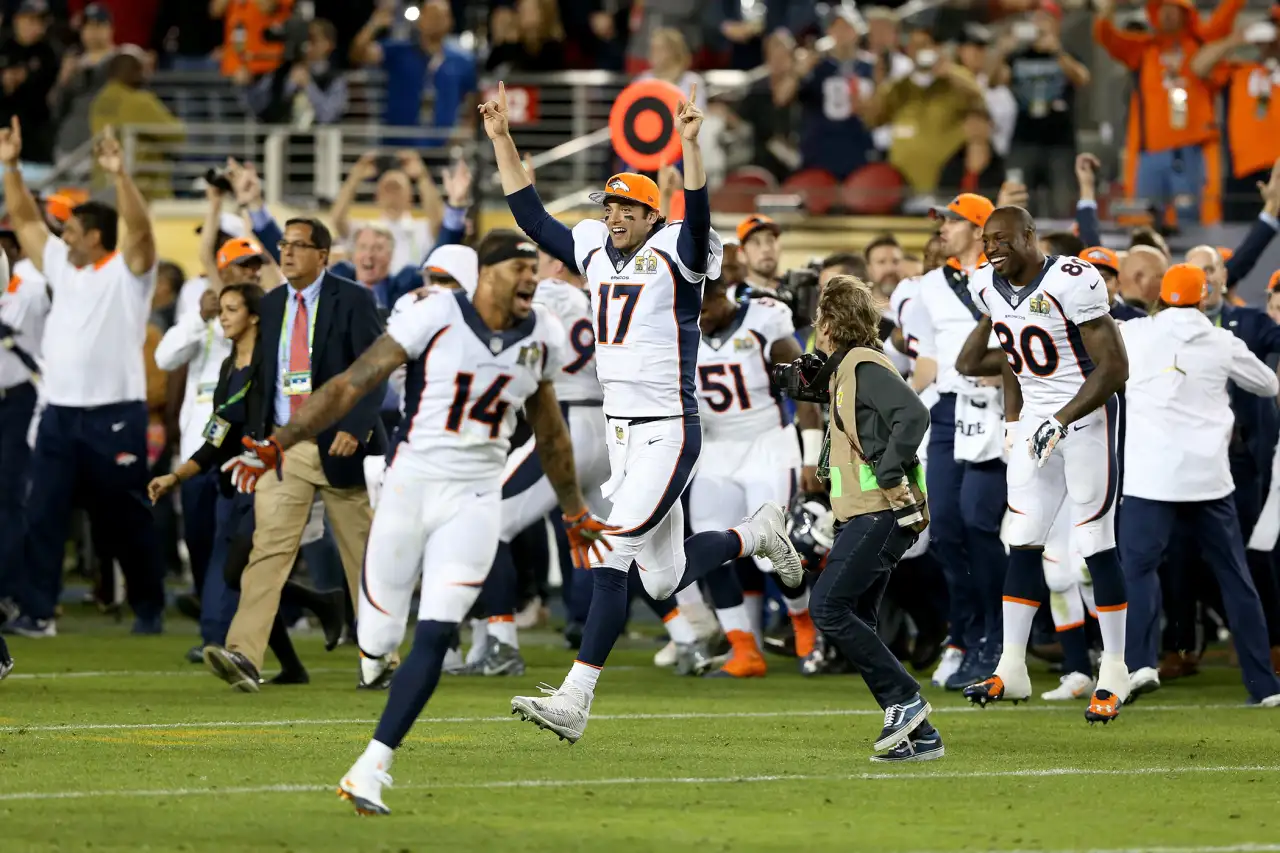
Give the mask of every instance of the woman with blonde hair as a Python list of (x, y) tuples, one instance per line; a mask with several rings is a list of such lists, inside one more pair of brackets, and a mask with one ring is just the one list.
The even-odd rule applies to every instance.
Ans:
[(692, 66), (692, 55), (685, 38), (679, 29), (672, 28), (657, 28), (650, 34), (649, 49), (650, 70), (639, 75), (638, 80), (656, 79), (673, 84), (683, 92), (689, 92), (695, 83), (699, 87), (695, 98), (695, 105), (701, 109), (706, 110), (706, 87), (700, 75), (690, 70)]

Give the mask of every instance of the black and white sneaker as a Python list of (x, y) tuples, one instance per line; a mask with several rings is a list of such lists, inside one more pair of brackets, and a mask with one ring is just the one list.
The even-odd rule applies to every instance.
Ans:
[(220, 646), (210, 645), (204, 648), (203, 653), (204, 661), (208, 669), (216, 676), (228, 683), (232, 688), (241, 692), (256, 693), (260, 691), (261, 677), (256, 667), (243, 655)]
[(870, 761), (880, 763), (891, 763), (934, 760), (943, 757), (945, 753), (945, 749), (939, 733), (934, 729), (930, 734), (918, 737), (910, 737), (905, 741), (885, 752), (872, 756)]
[(932, 710), (930, 704), (918, 694), (908, 703), (893, 705), (886, 709), (883, 729), (873, 747), (878, 751), (889, 749), (907, 740), (911, 734), (924, 722)]
[(0, 681), (10, 674), (14, 667), (14, 661), (11, 657), (0, 661)]

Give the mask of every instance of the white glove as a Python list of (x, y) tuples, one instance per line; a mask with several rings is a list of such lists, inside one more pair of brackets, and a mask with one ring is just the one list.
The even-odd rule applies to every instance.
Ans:
[(1016, 436), (1018, 421), (1006, 421), (1004, 427), (1004, 452), (1006, 456), (1011, 452)]
[(1027, 442), (1029, 452), (1032, 458), (1037, 460), (1038, 467), (1042, 467), (1056, 445), (1067, 434), (1067, 428), (1054, 417), (1044, 418)]

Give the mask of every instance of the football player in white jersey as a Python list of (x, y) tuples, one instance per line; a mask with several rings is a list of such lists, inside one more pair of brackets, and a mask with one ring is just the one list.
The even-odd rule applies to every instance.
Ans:
[[(770, 501), (789, 506), (797, 486), (802, 459), (796, 431), (770, 376), (772, 364), (790, 363), (801, 356), (790, 308), (766, 296), (731, 302), (723, 279), (707, 283), (700, 323), (703, 335), (698, 358), (698, 386), (705, 450), (688, 497), (691, 532), (725, 529), (759, 504)], [(767, 670), (734, 563), (710, 573), (705, 580), (719, 621), (733, 652), (716, 675), (739, 677), (763, 676)], [(808, 591), (803, 586), (795, 590), (783, 587), (795, 632), (796, 655), (803, 660), (812, 653), (817, 633), (808, 611)], [(819, 443), (814, 455), (821, 455), (822, 413), (814, 403), (798, 403), (795, 417), (805, 438)], [(756, 564), (762, 570), (773, 571), (763, 559)]]
[(628, 173), (613, 176), (594, 200), (602, 204), (602, 218), (582, 221), (571, 230), (549, 216), (531, 184), (509, 132), (505, 89), (500, 83), (497, 100), (480, 105), (486, 133), (492, 141), (504, 191), (518, 225), (545, 250), (586, 278), (595, 324), (597, 374), (603, 390), (611, 475), (601, 492), (613, 502), (607, 523), (586, 513), (566, 517), (571, 545), (608, 531), (613, 545), (602, 566), (593, 573), (594, 591), (579, 656), (562, 686), (545, 697), (514, 697), (513, 711), (573, 742), (583, 735), (599, 673), (626, 620), (628, 572), (635, 563), (646, 591), (655, 599), (664, 600), (718, 566), (745, 554), (770, 558), (779, 577), (790, 586), (798, 585), (804, 573), (786, 533), (782, 507), (766, 503), (748, 521), (730, 530), (699, 533), (684, 542), (680, 495), (688, 485), (701, 450), (695, 371), (703, 281), (719, 277), (722, 251), (719, 236), (712, 231), (706, 177), (697, 137), (703, 118), (692, 95), (680, 105), (673, 123), (681, 141), (687, 219), (671, 225), (660, 220), (657, 184), (645, 176)]
[(478, 247), (480, 275), (473, 302), (462, 291), (430, 290), (416, 303), (392, 316), (386, 332), (346, 371), (317, 389), (288, 423), (265, 441), (244, 440), (248, 452), (227, 464), (240, 490), (252, 490), (259, 476), (282, 464), (284, 450), (334, 422), (400, 365), (408, 364), (406, 411), (371, 530), (360, 591), (358, 641), (364, 670), (383, 668), (402, 640), (415, 583), (422, 578), (419, 617), (411, 652), (395, 674), (382, 718), (365, 752), (343, 778), (338, 791), (364, 814), (387, 814), (381, 795), (393, 755), (435, 689), (451, 637), (475, 600), (489, 570), (499, 540), (501, 477), (518, 407), (524, 406), (540, 446), (543, 465), (567, 514), (587, 512), (575, 475), (572, 445), (555, 395), (554, 381), (565, 356), (564, 330), (548, 310), (534, 305), (536, 251), (521, 235), (508, 231), (488, 234)]
[[(565, 359), (554, 378), (555, 392), (572, 436), (575, 462), (584, 497), (593, 515), (607, 516), (607, 505), (600, 496), (600, 487), (609, 476), (601, 392), (595, 369), (595, 339), (589, 299), (577, 277), (546, 252), (538, 252), (538, 282), (533, 304), (545, 307), (564, 327), (567, 339)], [(500, 544), (484, 590), (483, 601), (488, 620), (486, 645), (467, 668), (467, 673), (487, 675), (521, 675), (524, 671), (514, 617), (518, 595), (517, 569), (509, 546), (513, 539), (532, 524), (542, 524), (544, 517), (558, 505), (555, 489), (543, 471), (535, 439), (530, 439), (509, 455), (503, 477)], [(565, 575), (563, 582), (569, 584), (574, 578)]]
[(1006, 357), (1004, 376), (1006, 422), (1011, 444), (1008, 479), (1009, 524), (1005, 534), (1011, 550), (1003, 597), (1003, 652), (991, 678), (965, 689), (965, 696), (975, 703), (1029, 698), (1032, 689), (1024, 657), (1035, 612), (1048, 598), (1042, 559), (1048, 535), (1063, 501), (1070, 507), (1074, 541), (1091, 574), (1104, 648), (1098, 681), (1084, 716), (1090, 723), (1114, 720), (1130, 691), (1124, 653), (1127, 600), (1124, 578), (1116, 551), (1114, 517), (1119, 477), (1116, 450), (1118, 400), (1128, 374), (1127, 356), (1117, 327), (1112, 319), (1105, 281), (1093, 266), (1075, 257), (1044, 256), (1038, 247), (1034, 220), (1024, 208), (1006, 207), (993, 211), (984, 228), (984, 247), (990, 263), (969, 281), (973, 302), (988, 315)]

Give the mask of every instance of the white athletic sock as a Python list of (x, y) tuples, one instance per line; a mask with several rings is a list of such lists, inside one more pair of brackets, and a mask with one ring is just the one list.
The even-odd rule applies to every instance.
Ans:
[(490, 618), (487, 627), (488, 635), (496, 638), (499, 642), (519, 649), (518, 632), (513, 617), (508, 616)]
[(1001, 660), (1025, 664), (1026, 652), (1030, 637), (1032, 625), (1038, 607), (1004, 596), (1002, 605), (1003, 615), (1003, 650)]
[(793, 599), (783, 597), (789, 614), (793, 615), (807, 612), (809, 609), (809, 604), (810, 596), (809, 591), (806, 587)]
[(745, 603), (727, 608), (717, 608), (716, 615), (720, 625), (726, 635), (733, 631), (740, 631), (746, 633), (751, 633), (752, 629), (749, 615)]
[(1125, 653), (1127, 611), (1127, 604), (1112, 606), (1099, 606), (1096, 611), (1103, 644), (1104, 655), (1117, 657), (1123, 660)]
[(672, 641), (678, 644), (696, 643), (698, 636), (689, 619), (677, 608), (670, 613), (664, 620), (664, 625)]
[(600, 668), (575, 660), (565, 680), (565, 684), (569, 684), (583, 690), (590, 695), (593, 695), (595, 687), (601, 672)]
[(755, 635), (758, 645), (763, 648), (763, 615), (764, 597), (758, 593), (744, 593), (744, 602), (751, 628), (751, 632)]
[(467, 664), (475, 663), (483, 658), (487, 646), (488, 630), (488, 623), (486, 619), (471, 619), (470, 623), (471, 631), (471, 644), (465, 658)]
[(747, 524), (744, 524), (730, 529), (734, 533), (742, 540), (742, 551), (738, 556), (746, 557), (752, 555), (756, 549), (757, 545), (756, 537)]
[(365, 751), (362, 755), (358, 763), (364, 763), (371, 764), (378, 769), (385, 771), (389, 769), (392, 762), (393, 752), (392, 748), (376, 740), (371, 740)]

